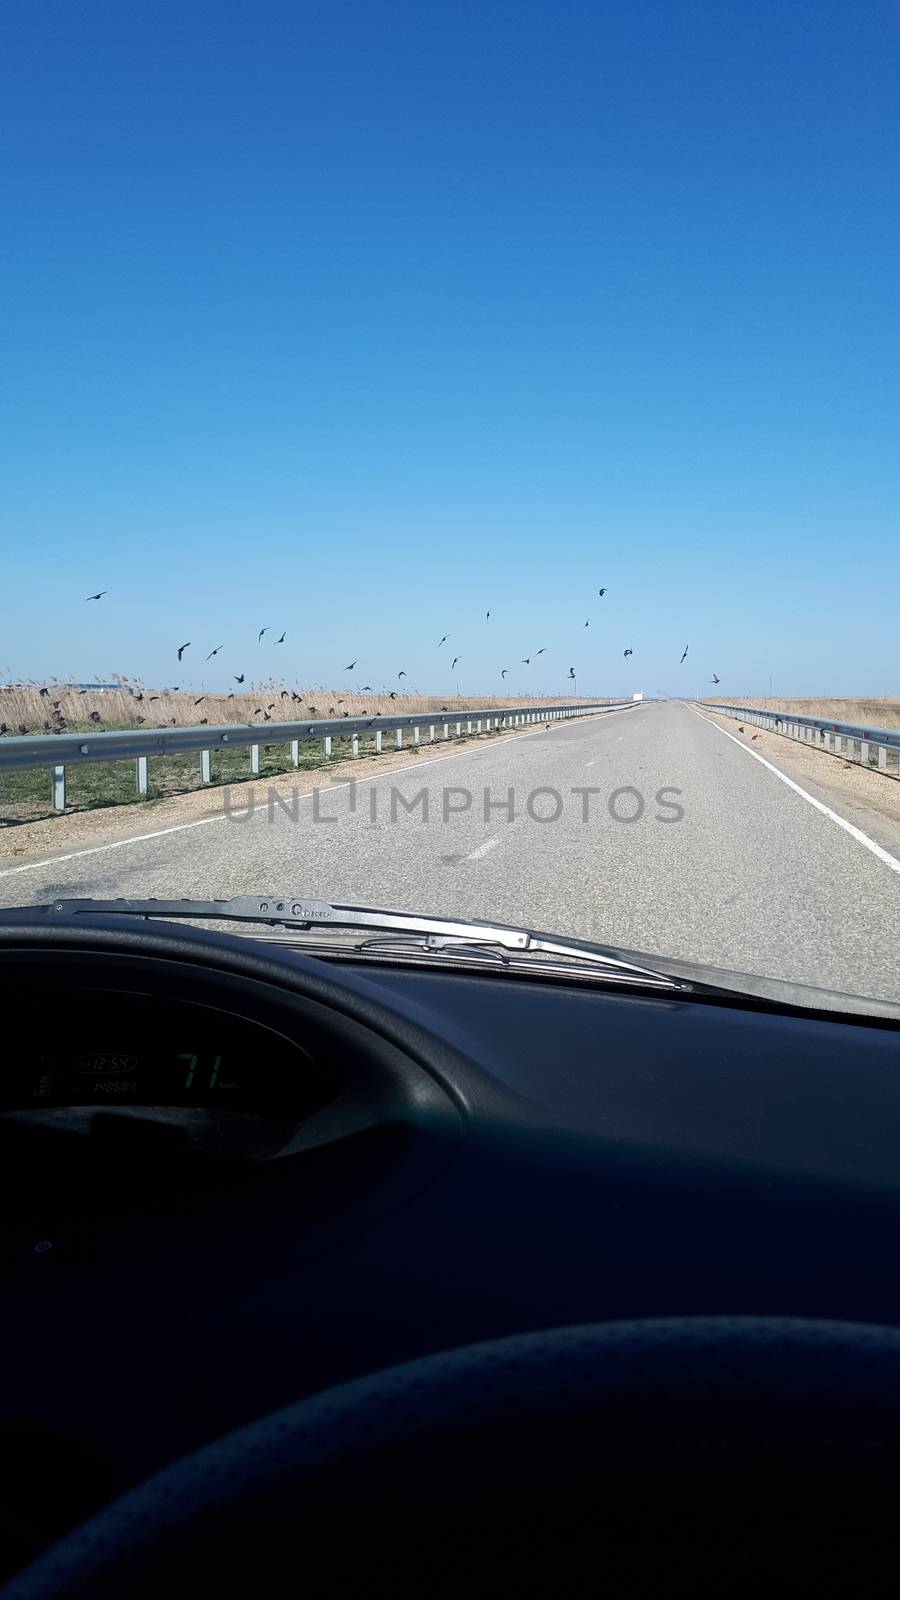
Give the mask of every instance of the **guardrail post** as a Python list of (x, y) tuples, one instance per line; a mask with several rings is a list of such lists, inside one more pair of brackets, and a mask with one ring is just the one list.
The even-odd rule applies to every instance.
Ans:
[(291, 760), (294, 767), (299, 767), (299, 739), (293, 739), (291, 742)]
[(332, 754), (332, 735), (325, 735), (323, 741), (325, 759), (330, 759)]
[(402, 729), (398, 727), (395, 731), (395, 744), (397, 749), (402, 748), (403, 740)]
[(482, 732), (482, 719), (478, 718), (476, 721), (476, 733), (479, 734)]
[(251, 775), (259, 775), (260, 769), (260, 745), (255, 743), (250, 745), (250, 767)]
[(414, 745), (418, 745), (420, 742), (420, 729), (418, 725), (414, 725), (413, 730), (413, 741)]
[(206, 784), (211, 783), (210, 755), (210, 751), (208, 749), (200, 751), (201, 783)]
[(359, 752), (359, 734), (353, 734), (351, 738), (351, 755), (358, 758)]
[(64, 765), (55, 765), (53, 769), (52, 792), (54, 809), (58, 811), (64, 811), (66, 804), (66, 777)]
[(456, 734), (458, 738), (461, 734), (461, 721), (456, 721)]
[(382, 732), (379, 728), (375, 733), (375, 753), (381, 753), (382, 749)]
[(880, 744), (877, 748), (877, 762), (879, 770), (883, 771), (887, 770), (887, 747)]
[(865, 766), (869, 766), (869, 745), (867, 741), (860, 741), (860, 762)]
[(471, 735), (472, 731), (472, 722), (471, 718), (467, 719), (466, 729), (467, 735)]
[(146, 796), (148, 792), (148, 760), (146, 756), (138, 756), (136, 759), (136, 786), (138, 795), (142, 797)]
[(443, 737), (446, 741), (450, 737), (449, 730), (449, 723), (445, 722), (442, 724), (443, 730)]

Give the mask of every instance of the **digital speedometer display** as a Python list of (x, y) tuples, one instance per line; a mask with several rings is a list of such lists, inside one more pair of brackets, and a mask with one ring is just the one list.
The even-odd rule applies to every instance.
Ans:
[(105, 995), (94, 1019), (70, 1028), (76, 1038), (61, 1037), (52, 1022), (39, 1028), (34, 1048), (8, 1056), (0, 1076), (0, 1111), (94, 1105), (143, 1105), (248, 1110), (260, 1113), (300, 1113), (330, 1097), (325, 1081), (304, 1048), (269, 1028), (240, 1017), (179, 1001), (169, 1003), (133, 995)]

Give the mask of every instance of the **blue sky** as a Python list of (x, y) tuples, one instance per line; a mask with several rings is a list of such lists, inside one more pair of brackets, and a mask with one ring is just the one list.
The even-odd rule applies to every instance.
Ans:
[[(0, 15), (3, 380), (0, 390), (0, 528), (4, 545), (1, 675), (124, 673), (224, 687), (231, 672), (342, 684), (344, 662), (360, 657), (359, 683), (390, 684), (401, 666), (421, 690), (488, 692), (500, 687), (557, 691), (574, 663), (582, 692), (695, 691), (716, 671), (729, 692), (835, 693), (900, 691), (897, 593), (900, 497), (900, 5), (895, 1), (551, 0), (473, 0), (181, 1), (7, 0)], [(284, 647), (255, 643), (262, 625), (288, 633)], [(450, 632), (457, 672), (436, 640)], [(193, 642), (180, 674), (174, 647)], [(540, 667), (518, 664), (544, 644)]]

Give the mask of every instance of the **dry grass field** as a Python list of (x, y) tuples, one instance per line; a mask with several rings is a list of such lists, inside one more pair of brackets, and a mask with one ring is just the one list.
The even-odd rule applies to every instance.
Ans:
[(571, 704), (576, 697), (554, 696), (511, 697), (481, 696), (459, 698), (424, 695), (410, 692), (356, 693), (321, 685), (300, 689), (273, 680), (223, 694), (186, 692), (175, 688), (152, 688), (135, 679), (117, 678), (115, 690), (79, 690), (75, 685), (55, 682), (0, 686), (0, 732), (6, 736), (70, 730), (77, 732), (91, 725), (96, 729), (149, 728), (297, 720), (316, 717), (367, 716), (451, 710), (458, 706), (479, 709), (501, 704), (524, 709), (530, 704)]
[(861, 697), (793, 699), (737, 696), (723, 697), (720, 693), (719, 697), (707, 696), (709, 702), (738, 704), (762, 710), (791, 710), (798, 714), (861, 725), (891, 729), (900, 728), (900, 698), (865, 698)]

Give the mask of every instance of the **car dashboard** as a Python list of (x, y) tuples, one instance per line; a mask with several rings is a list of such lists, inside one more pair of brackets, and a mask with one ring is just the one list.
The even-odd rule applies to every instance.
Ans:
[(9, 1024), (0, 1092), (0, 1234), (6, 1289), (1, 1316), (0, 1432), (18, 1467), (2, 1498), (6, 1573), (118, 1493), (204, 1442), (326, 1386), (428, 1352), (530, 1329), (635, 1317), (734, 1314), (845, 1318), (900, 1326), (900, 1074), (900, 1032), (894, 1024), (506, 975), (325, 962), (307, 954), (196, 929), (103, 923), (75, 934), (22, 920), (0, 930), (0, 970)]

